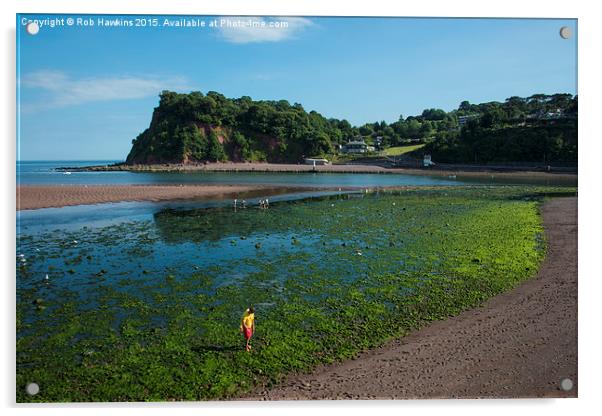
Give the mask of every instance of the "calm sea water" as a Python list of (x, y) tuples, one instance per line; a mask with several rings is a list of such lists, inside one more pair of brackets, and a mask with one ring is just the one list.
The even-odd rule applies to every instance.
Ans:
[(17, 184), (30, 185), (66, 185), (165, 184), (253, 184), (324, 187), (349, 186), (367, 187), (382, 186), (426, 185), (461, 185), (469, 183), (502, 184), (572, 185), (576, 185), (576, 181), (564, 181), (551, 178), (499, 178), (494, 175), (483, 178), (469, 178), (459, 175), (446, 178), (417, 175), (393, 174), (305, 173), (280, 173), (242, 172), (133, 172), (72, 172), (66, 174), (55, 169), (61, 167), (77, 167), (109, 164), (120, 162), (116, 160), (104, 161), (17, 161)]

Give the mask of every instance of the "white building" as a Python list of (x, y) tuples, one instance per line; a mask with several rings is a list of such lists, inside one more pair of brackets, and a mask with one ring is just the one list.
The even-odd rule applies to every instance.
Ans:
[(305, 160), (305, 164), (308, 165), (314, 165), (312, 166), (321, 165), (325, 165), (329, 164), (329, 161), (327, 159), (321, 158), (306, 158)]
[(430, 154), (425, 154), (423, 160), (423, 166), (425, 167), (429, 167), (435, 165), (435, 163), (433, 162)]
[(356, 153), (361, 154), (375, 151), (374, 146), (370, 146), (366, 144), (363, 140), (356, 140), (350, 141), (344, 145), (342, 151), (345, 153)]

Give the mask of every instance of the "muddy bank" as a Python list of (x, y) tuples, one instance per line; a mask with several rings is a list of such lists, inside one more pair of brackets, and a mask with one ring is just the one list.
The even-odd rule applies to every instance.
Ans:
[(76, 205), (128, 201), (157, 201), (180, 200), (203, 198), (221, 199), (256, 193), (270, 195), (295, 189), (291, 188), (264, 186), (214, 185), (60, 185), (42, 186), (26, 185), (16, 187), (17, 210), (35, 209)]
[(488, 178), (492, 175), (501, 178), (546, 178), (558, 180), (572, 180), (576, 181), (577, 173), (566, 173), (523, 170), (518, 169), (514, 170), (484, 169), (472, 170), (447, 168), (443, 169), (431, 168), (427, 169), (407, 168), (389, 168), (377, 165), (363, 164), (332, 164), (315, 166), (302, 164), (247, 163), (209, 163), (205, 164), (162, 164), (140, 165), (128, 165), (122, 164), (114, 165), (65, 168), (59, 170), (64, 171), (123, 171), (146, 172), (278, 172), (300, 173), (305, 172), (342, 173), (371, 173), (421, 175), (447, 177), (451, 175), (479, 178)]

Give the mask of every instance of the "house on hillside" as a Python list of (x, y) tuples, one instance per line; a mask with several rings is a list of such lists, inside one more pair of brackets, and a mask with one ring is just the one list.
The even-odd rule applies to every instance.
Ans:
[(458, 119), (458, 123), (460, 127), (461, 128), (468, 124), (470, 121), (475, 119), (479, 117), (480, 116), (476, 114), (472, 114), (472, 115), (459, 116)]
[(382, 150), (383, 144), (383, 140), (384, 140), (383, 136), (377, 136), (374, 141), (375, 147), (375, 149)]
[(363, 139), (356, 139), (351, 141), (344, 145), (342, 151), (344, 152), (342, 153), (361, 154), (375, 151), (374, 146), (367, 145)]
[(430, 167), (436, 164), (433, 162), (430, 154), (425, 154), (423, 158), (423, 167)]

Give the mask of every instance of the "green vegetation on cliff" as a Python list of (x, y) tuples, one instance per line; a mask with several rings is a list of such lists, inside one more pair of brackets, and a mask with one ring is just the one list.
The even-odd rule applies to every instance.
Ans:
[(225, 160), (242, 161), (298, 162), (304, 156), (324, 155), (333, 152), (333, 143), (339, 143), (353, 136), (353, 129), (347, 121), (328, 120), (316, 112), (306, 112), (300, 104), (291, 105), (286, 101), (253, 101), (248, 96), (230, 100), (217, 92), (181, 94), (165, 91), (160, 96), (160, 103), (154, 112), (150, 127), (137, 137), (127, 158), (127, 163), (143, 163), (219, 161)]
[(380, 149), (409, 144), (427, 144), (419, 151), (432, 154), (434, 161), (456, 163), (523, 162), (577, 164), (577, 98), (569, 94), (537, 94), (527, 98), (509, 97), (504, 103), (492, 102), (475, 105), (464, 100), (456, 110), (425, 109), (420, 116), (400, 117), (398, 121), (388, 124), (384, 121), (353, 126), (347, 120), (329, 119), (314, 111), (307, 112), (298, 102), (292, 105), (287, 101), (255, 101), (248, 97), (230, 99), (216, 92), (181, 94), (164, 90), (160, 96), (159, 106), (155, 108), (150, 126), (134, 140), (132, 148), (126, 160), (127, 164), (173, 163), (195, 163), (209, 161), (234, 161), (300, 162), (306, 156), (332, 156), (338, 147), (360, 136), (368, 143)]
[(578, 104), (577, 98), (568, 94), (547, 95), (539, 94), (527, 98), (511, 97), (503, 103), (495, 102), (476, 105), (463, 102), (456, 114), (463, 123), (462, 128), (440, 133), (436, 139), (429, 142), (423, 151), (431, 154), (438, 162), (459, 163), (484, 163), (533, 162), (544, 165), (550, 164), (577, 165), (577, 112)]

